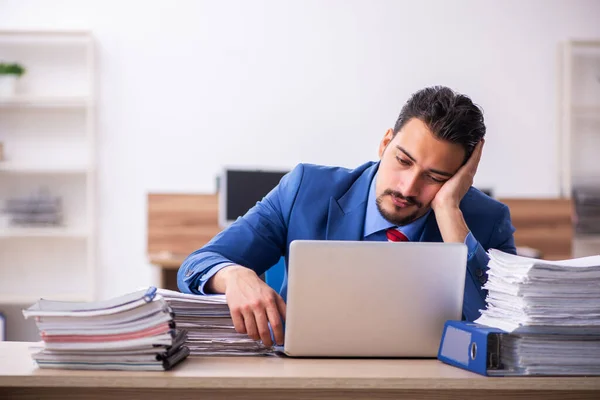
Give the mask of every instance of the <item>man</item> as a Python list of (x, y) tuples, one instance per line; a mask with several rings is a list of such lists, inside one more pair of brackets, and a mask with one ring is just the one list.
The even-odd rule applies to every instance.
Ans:
[(515, 254), (512, 224), (508, 208), (471, 187), (482, 152), (486, 130), (481, 110), (467, 97), (444, 87), (431, 87), (415, 93), (403, 107), (394, 128), (386, 132), (379, 146), (379, 162), (369, 162), (353, 170), (313, 165), (297, 165), (265, 198), (229, 227), (213, 238), (207, 245), (191, 254), (179, 268), (178, 285), (182, 292), (199, 294), (225, 293), (236, 330), (268, 345), (272, 344), (269, 323), (276, 343), (282, 344), (284, 336), (282, 326), (286, 311), (287, 275), (284, 280), (280, 296), (258, 277), (283, 256), (287, 257), (290, 242), (297, 239), (330, 240), (403, 240), (427, 242), (466, 242), (468, 255), (463, 311), (463, 318), (473, 321), (485, 306), (485, 292), (481, 287), (485, 283), (488, 258), (486, 252), (490, 247)]

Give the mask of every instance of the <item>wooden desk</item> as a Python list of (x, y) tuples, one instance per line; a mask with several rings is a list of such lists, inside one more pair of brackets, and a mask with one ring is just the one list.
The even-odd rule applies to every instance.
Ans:
[(147, 198), (148, 213), (147, 218), (148, 233), (147, 238), (147, 247), (148, 261), (160, 270), (160, 279), (158, 286), (168, 289), (178, 290), (176, 280), (178, 268), (186, 257), (192, 252), (206, 244), (210, 239), (221, 231), (218, 222), (218, 196), (214, 194), (149, 194)]
[(457, 399), (475, 398), (496, 399), (516, 398), (523, 399), (600, 399), (600, 377), (542, 378), (488, 378), (446, 365), (436, 360), (318, 359), (296, 359), (272, 357), (217, 357), (189, 358), (170, 372), (75, 371), (39, 369), (30, 357), (29, 343), (0, 342), (0, 398), (21, 399), (68, 399), (72, 398), (107, 399), (137, 398), (147, 400), (163, 398), (176, 399), (340, 399), (412, 398)]
[(182, 255), (177, 255), (166, 253), (156, 253), (152, 254), (149, 254), (148, 259), (149, 263), (155, 266), (159, 269), (159, 287), (178, 291), (177, 284), (177, 273), (186, 256)]
[(536, 198), (530, 199), (504, 198), (499, 200), (509, 207), (512, 223), (516, 230), (514, 236), (516, 245), (530, 247), (540, 251), (543, 259), (554, 260), (568, 259), (573, 257), (573, 225), (572, 220), (573, 216), (572, 203), (571, 199), (557, 198)]

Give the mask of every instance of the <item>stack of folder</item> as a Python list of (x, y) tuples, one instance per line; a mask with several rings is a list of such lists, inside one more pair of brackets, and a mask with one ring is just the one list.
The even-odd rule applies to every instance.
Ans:
[(184, 345), (187, 335), (186, 330), (177, 330), (171, 310), (164, 298), (158, 294), (156, 288), (151, 287), (104, 301), (94, 302), (76, 302), (54, 301), (42, 299), (22, 312), (26, 318), (34, 318), (42, 340), (42, 345), (35, 348), (32, 356), (40, 368), (110, 370), (168, 370), (189, 356), (189, 349)]
[(274, 348), (265, 346), (262, 342), (251, 339), (247, 334), (236, 333), (226, 300), (225, 295), (209, 295), (201, 296), (181, 293), (165, 289), (158, 289), (159, 293), (168, 303), (174, 314), (174, 320), (178, 328), (186, 330), (188, 334), (185, 344), (190, 350), (190, 356), (238, 356), (271, 355), (275, 354)]
[(490, 250), (488, 280), (484, 287), (488, 291), (486, 309), (481, 311), (481, 317), (472, 323), (456, 321), (450, 321), (446, 324), (438, 356), (442, 361), (487, 375), (600, 375), (600, 255), (560, 261), (548, 261), (512, 255), (495, 250)]

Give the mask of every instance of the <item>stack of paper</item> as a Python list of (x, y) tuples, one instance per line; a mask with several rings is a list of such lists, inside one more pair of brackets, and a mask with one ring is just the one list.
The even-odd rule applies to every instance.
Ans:
[(273, 348), (264, 346), (261, 341), (252, 340), (247, 334), (236, 333), (224, 295), (209, 295), (201, 296), (181, 293), (164, 289), (159, 289), (159, 293), (168, 303), (174, 314), (174, 320), (178, 328), (185, 329), (188, 333), (185, 344), (190, 350), (190, 355), (232, 355), (236, 356), (255, 355), (267, 355), (274, 354)]
[(42, 299), (22, 312), (26, 318), (34, 318), (44, 345), (31, 356), (41, 368), (123, 370), (167, 370), (183, 360), (189, 355), (189, 350), (184, 344), (187, 334), (185, 330), (176, 331), (172, 311), (163, 297), (157, 294), (156, 288), (152, 287), (107, 300), (96, 302), (75, 302), (53, 301)]
[(600, 332), (600, 256), (585, 257), (576, 259), (559, 261), (547, 261), (512, 255), (491, 248), (487, 283), (483, 287), (488, 290), (487, 308), (476, 322), (495, 327), (511, 332), (517, 329), (521, 331), (544, 331), (576, 327), (587, 331), (594, 330)]
[(524, 375), (600, 375), (600, 335), (595, 334), (585, 335), (579, 335), (570, 333), (556, 334), (542, 334), (530, 333), (520, 334), (515, 333), (500, 336), (500, 359), (506, 372)]
[(513, 255), (490, 249), (488, 280), (483, 289), (488, 289), (487, 308), (475, 322), (500, 329), (513, 334), (503, 335), (500, 343), (501, 357), (506, 369), (525, 374), (600, 374), (600, 255), (560, 261), (547, 261)]

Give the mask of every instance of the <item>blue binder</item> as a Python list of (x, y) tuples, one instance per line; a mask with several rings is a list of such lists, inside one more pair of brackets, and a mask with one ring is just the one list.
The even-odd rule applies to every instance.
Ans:
[(446, 322), (444, 328), (438, 352), (438, 359), (445, 363), (471, 371), (486, 376), (498, 376), (503, 375), (500, 357), (500, 343), (499, 336), (508, 333), (503, 330), (465, 321), (453, 321), (451, 320)]

